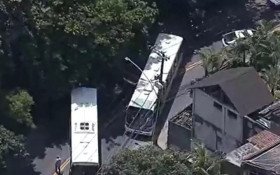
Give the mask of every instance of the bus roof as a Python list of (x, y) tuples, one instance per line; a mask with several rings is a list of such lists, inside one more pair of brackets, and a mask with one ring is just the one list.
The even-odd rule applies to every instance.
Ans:
[[(155, 47), (149, 56), (145, 67), (141, 75), (136, 88), (132, 96), (129, 106), (146, 109), (154, 110), (155, 106), (155, 103), (157, 99), (157, 94), (160, 88), (158, 81), (156, 77), (160, 75), (161, 63), (161, 57), (154, 50), (163, 52), (168, 59), (164, 61), (163, 76), (163, 83), (165, 83), (169, 72), (172, 67), (174, 61), (183, 42), (183, 38), (179, 36), (168, 34), (160, 33), (157, 38), (155, 43)], [(154, 86), (154, 91), (153, 89)]]
[(88, 88), (83, 87), (72, 90), (71, 95), (71, 160), (73, 164), (76, 163), (83, 164), (81, 163), (92, 164), (99, 164), (98, 136), (98, 124), (97, 101), (97, 90), (94, 88)]

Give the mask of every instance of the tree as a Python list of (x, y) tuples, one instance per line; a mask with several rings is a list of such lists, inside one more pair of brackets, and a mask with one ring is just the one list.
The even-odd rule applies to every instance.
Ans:
[(69, 0), (57, 0), (43, 1), (39, 0), (29, 1), (5, 0), (0, 2), (0, 20), (1, 24), (0, 37), (0, 87), (6, 90), (21, 87), (28, 90), (32, 95), (37, 104), (35, 108), (40, 108), (40, 113), (45, 114), (52, 108), (52, 103), (60, 100), (67, 96), (72, 88), (80, 84), (83, 85), (99, 87), (106, 87), (106, 93), (110, 93), (111, 87), (122, 78), (123, 69), (122, 68), (123, 64), (121, 60), (125, 55), (130, 54), (136, 45), (145, 48), (149, 29), (154, 23), (158, 13), (157, 7), (151, 1), (139, 0), (98, 0), (94, 1), (84, 0), (79, 1)]
[(250, 44), (252, 44), (247, 41), (249, 40), (240, 39), (238, 40), (237, 41), (236, 46), (231, 49), (230, 51), (234, 52), (234, 55), (237, 56), (235, 59), (239, 59), (240, 62), (244, 65), (246, 65), (248, 58), (247, 60), (248, 55), (246, 54), (250, 48)]
[(112, 161), (108, 166), (104, 168), (102, 173), (106, 175), (144, 175), (168, 175), (172, 174), (185, 175), (189, 175), (193, 174), (200, 175), (216, 175), (220, 173), (219, 161), (214, 158), (210, 157), (210, 155), (205, 152), (203, 152), (204, 148), (200, 148), (200, 149), (193, 153), (176, 152), (169, 150), (162, 150), (154, 146), (146, 147), (137, 150), (126, 150), (122, 152), (113, 158)]
[(193, 160), (192, 165), (192, 170), (193, 174), (198, 175), (220, 175), (221, 173), (220, 171), (221, 167), (222, 159), (214, 156), (211, 156), (203, 146), (197, 145), (192, 154), (191, 155), (191, 159)]
[(5, 168), (6, 164), (6, 161), (9, 156), (26, 156), (26, 154), (23, 142), (24, 141), (24, 137), (21, 135), (18, 136), (13, 133), (13, 132), (8, 130), (1, 125), (0, 126), (0, 133), (1, 131), (0, 140), (0, 168)]
[[(243, 64), (238, 64), (238, 66), (253, 66), (258, 71), (263, 73), (263, 76), (262, 76), (267, 83), (270, 88), (273, 95), (275, 95), (275, 91), (278, 90), (280, 82), (280, 71), (279, 67), (280, 57), (280, 43), (279, 26), (277, 27), (273, 21), (261, 21), (257, 28), (257, 29), (253, 36), (245, 39), (237, 40), (237, 44), (226, 50), (226, 55), (231, 58), (232, 62), (240, 62)], [(237, 65), (232, 64), (228, 67), (233, 67)]]
[(163, 151), (156, 147), (145, 147), (138, 150), (126, 150), (120, 153), (120, 154), (113, 158), (112, 163), (104, 169), (102, 173), (108, 175), (134, 175), (138, 174), (143, 175), (165, 175), (170, 174), (187, 175), (191, 175), (191, 172), (189, 168), (186, 163), (187, 163), (186, 159), (188, 159), (188, 155), (184, 154), (179, 154), (175, 152), (169, 151)]
[(34, 104), (33, 98), (29, 94), (26, 90), (17, 90), (7, 95), (6, 98), (8, 102), (9, 110), (9, 117), (13, 118), (14, 119), (21, 124), (23, 124), (30, 127), (34, 127), (34, 125), (31, 113), (31, 108)]
[(130, 53), (133, 48), (134, 43), (144, 45), (149, 27), (151, 27), (157, 16), (158, 12), (154, 3), (148, 3), (143, 0), (98, 0), (94, 1), (84, 0), (80, 1), (66, 0), (52, 0), (44, 2), (39, 0), (35, 0), (29, 3), (30, 8), (24, 12), (28, 18), (25, 23), (30, 29), (32, 35), (21, 35), (16, 43), (21, 46), (16, 49), (19, 56), (13, 61), (14, 65), (20, 65), (20, 69), (14, 70), (23, 70), (19, 73), (15, 71), (12, 75), (12, 79), (17, 80), (18, 84), (13, 84), (14, 87), (22, 86), (29, 90), (34, 97), (35, 101), (39, 100), (43, 107), (48, 103), (61, 99), (67, 95), (73, 86), (77, 86), (79, 84), (91, 86), (101, 86), (109, 88), (121, 79), (123, 71), (123, 64), (121, 60), (124, 56)]
[(199, 56), (200, 57), (202, 61), (202, 65), (204, 69), (205, 72), (205, 76), (208, 76), (209, 73), (213, 73), (219, 71), (224, 65), (226, 60), (224, 58), (223, 51), (221, 52), (214, 51), (212, 48), (203, 48), (198, 52)]
[(278, 64), (277, 64), (272, 66), (271, 64), (269, 67), (269, 69), (265, 70), (264, 69), (263, 77), (264, 79), (267, 83), (270, 88), (272, 95), (275, 95), (275, 91), (279, 88), (280, 84), (280, 65)]
[(280, 38), (278, 33), (276, 32), (272, 32), (274, 28), (275, 25), (273, 21), (261, 21), (258, 26), (256, 30), (256, 31), (252, 37), (247, 37), (245, 40), (244, 38), (236, 41), (238, 42), (234, 45), (227, 51), (234, 55), (233, 56), (237, 61), (241, 59), (244, 64), (242, 65), (247, 65), (249, 62), (249, 66), (253, 66), (259, 71), (270, 68), (269, 67), (269, 65), (272, 65), (276, 63), (280, 55)]

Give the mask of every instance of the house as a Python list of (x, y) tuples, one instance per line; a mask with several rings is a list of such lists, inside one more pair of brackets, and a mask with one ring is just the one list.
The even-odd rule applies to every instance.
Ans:
[(177, 114), (168, 121), (168, 131), (167, 146), (169, 149), (185, 151), (190, 151), (191, 149), (191, 138), (192, 118), (192, 105), (189, 105), (183, 110)]
[(203, 143), (206, 147), (212, 151), (218, 151), (223, 153), (227, 153), (242, 145), (248, 137), (264, 130), (265, 126), (257, 124), (256, 120), (260, 118), (251, 118), (250, 115), (258, 112), (268, 106), (272, 104), (274, 100), (263, 80), (259, 76), (255, 69), (251, 67), (240, 67), (220, 71), (210, 76), (205, 78), (191, 86), (193, 102), (192, 109), (192, 135), (193, 139)]
[(278, 135), (280, 135), (280, 100), (279, 100), (277, 101), (276, 101), (270, 105), (259, 111), (257, 111), (249, 115), (246, 121), (246, 126), (247, 131), (245, 131), (245, 134), (247, 134), (247, 138), (253, 135), (257, 132), (254, 132), (255, 127), (253, 126), (259, 126), (264, 129), (266, 129)]
[(270, 131), (264, 130), (246, 140), (249, 142), (236, 149), (227, 154), (225, 159), (229, 162), (223, 165), (224, 173), (231, 175), (280, 175), (280, 137)]

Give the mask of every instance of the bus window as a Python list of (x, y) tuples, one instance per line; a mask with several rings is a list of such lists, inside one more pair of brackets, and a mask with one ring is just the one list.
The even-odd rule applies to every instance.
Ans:
[(80, 130), (89, 130), (89, 123), (85, 122), (81, 122), (83, 123), (80, 123)]

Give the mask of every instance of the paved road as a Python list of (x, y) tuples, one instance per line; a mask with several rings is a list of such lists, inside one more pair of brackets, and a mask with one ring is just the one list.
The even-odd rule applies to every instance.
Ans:
[[(112, 157), (113, 156), (121, 150), (119, 149), (123, 146), (121, 145), (132, 135), (123, 135), (124, 133), (124, 105), (123, 108), (123, 112), (121, 109), (116, 115), (116, 120), (112, 121), (110, 125), (103, 129), (103, 135), (101, 141), (101, 146), (102, 148), (101, 152), (102, 156), (102, 163), (108, 163)], [(187, 65), (188, 69), (190, 70), (186, 71), (185, 75), (181, 84), (182, 86), (189, 83), (191, 79), (201, 77), (204, 72), (200, 65), (198, 64), (194, 63), (199, 61), (197, 57), (193, 57), (192, 61)], [(131, 149), (136, 149), (142, 146), (152, 145), (152, 141), (148, 138), (140, 138), (141, 140), (138, 138), (131, 137), (130, 141), (126, 144), (126, 148)], [(187, 102), (191, 102), (189, 98), (183, 98), (186, 96), (179, 96), (181, 97), (176, 97), (173, 104), (171, 108), (170, 114), (174, 113), (174, 112), (179, 110), (180, 112), (185, 107), (180, 104), (186, 104)], [(189, 69), (190, 68), (195, 68), (193, 69)], [(178, 94), (180, 93), (179, 91)], [(182, 109), (179, 108), (181, 107)]]
[[(188, 46), (188, 52), (210, 43), (214, 40), (218, 40), (224, 32), (228, 32), (234, 28), (238, 29), (243, 28), (252, 27), (252, 19), (242, 4), (241, 5), (235, 4), (237, 5), (230, 5), (223, 7), (214, 8), (206, 13), (205, 17), (202, 17), (195, 20), (187, 17), (190, 14), (186, 14), (186, 9), (182, 12), (176, 10), (171, 12), (165, 17), (162, 32), (173, 33), (184, 37)], [(53, 128), (49, 127), (44, 129), (43, 131), (35, 131), (33, 139), (35, 144), (31, 144), (31, 149), (35, 149), (31, 154), (29, 165), (21, 164), (17, 164), (8, 171), (7, 175), (15, 175), (24, 173), (30, 175), (50, 175), (53, 171), (53, 164), (56, 156), (60, 155), (64, 161), (69, 157), (69, 150), (66, 139), (57, 143), (48, 143), (50, 139), (55, 137), (55, 134), (49, 136), (49, 131)], [(117, 119), (115, 120), (102, 131), (103, 135), (101, 140), (102, 148), (101, 152), (102, 154), (102, 162), (106, 163), (108, 157), (110, 158), (118, 149), (127, 137), (128, 136), (122, 136), (124, 131), (124, 119), (123, 112), (121, 111), (115, 115)], [(165, 110), (167, 117), (171, 116), (182, 109), (182, 103), (185, 103), (186, 98), (179, 97), (171, 103), (168, 110), (168, 105)], [(130, 148), (136, 148), (141, 145), (151, 144), (150, 142), (142, 141), (138, 141), (134, 140), (128, 144)], [(187, 72), (187, 76), (193, 76), (201, 74), (198, 69), (198, 72), (192, 71)], [(183, 78), (182, 84), (189, 82), (190, 78)], [(214, 48), (219, 48), (220, 46), (219, 42), (213, 44)], [(69, 169), (69, 164), (66, 164), (65, 175)], [(182, 82), (178, 80), (179, 85)], [(12, 162), (13, 166), (16, 163)], [(176, 14), (177, 12), (183, 14)], [(194, 57), (193, 60), (198, 59)], [(40, 150), (36, 151), (38, 147)]]
[[(63, 161), (66, 161), (69, 156), (69, 145), (67, 144), (68, 140), (63, 139), (54, 143), (52, 139), (57, 133), (50, 133), (51, 127), (41, 127), (38, 129), (33, 131), (28, 139), (28, 143), (30, 146), (29, 151), (31, 154), (30, 160), (31, 166), (23, 165), (20, 164), (12, 168), (8, 171), (7, 175), (20, 174), (22, 171), (30, 175), (51, 175), (54, 171), (54, 162), (57, 155), (61, 157)], [(111, 121), (109, 125), (107, 125), (102, 129), (101, 148), (102, 162), (107, 163), (110, 158), (118, 152), (122, 144), (128, 137), (127, 135), (123, 135), (124, 131), (124, 116), (125, 102), (121, 102), (118, 112), (113, 112), (114, 117), (115, 115), (115, 120)], [(181, 83), (181, 79), (176, 80), (181, 86), (188, 83), (192, 77), (200, 76), (203, 71), (196, 68), (186, 72)], [(136, 149), (141, 146), (147, 145), (151, 145), (152, 143), (150, 139), (141, 138), (140, 140), (131, 139), (127, 145), (128, 149)], [(177, 111), (181, 111), (182, 105), (179, 104), (184, 104), (186, 99), (182, 97), (177, 97), (171, 105), (171, 110), (167, 109), (167, 114), (172, 115)], [(68, 174), (69, 168), (69, 162), (66, 162), (64, 170), (64, 174)], [(178, 76), (182, 76), (184, 73), (184, 66), (181, 67), (183, 68), (178, 70)], [(199, 61), (196, 55), (189, 64)], [(178, 89), (174, 88), (171, 93), (176, 94)], [(213, 46), (218, 49), (219, 43), (214, 43)], [(64, 135), (67, 135), (67, 131), (66, 131)]]
[[(114, 115), (115, 120), (112, 120), (109, 125), (105, 125), (101, 131), (102, 135), (101, 142), (101, 149), (102, 163), (107, 163), (113, 155), (115, 155), (120, 149), (123, 143), (127, 140), (130, 135), (124, 135), (124, 118), (125, 102), (120, 102), (119, 108), (118, 112), (112, 112), (112, 115)], [(44, 156), (36, 156), (33, 162), (35, 171), (40, 172), (44, 175), (49, 173), (53, 171), (53, 163), (56, 156), (58, 155), (63, 159), (61, 160), (66, 160), (69, 156), (69, 145), (66, 143), (59, 146), (52, 145), (54, 146), (45, 147)], [(185, 73), (180, 70), (178, 76), (180, 76), (180, 72), (184, 74), (182, 81), (176, 83), (180, 83), (181, 89), (185, 84), (189, 84), (190, 81), (195, 78), (203, 76), (203, 69), (197, 64), (193, 64), (200, 61), (197, 55), (194, 55), (185, 67), (186, 71)], [(171, 94), (176, 94), (177, 96), (167, 110), (168, 115), (167, 119), (173, 116), (177, 113), (184, 109), (185, 105), (181, 105), (184, 104), (191, 103), (190, 97), (186, 94), (179, 96), (182, 92), (179, 87), (179, 92), (171, 92)], [(141, 138), (141, 140), (135, 140), (133, 136), (127, 144), (126, 148), (135, 149), (141, 146), (150, 145), (152, 144), (151, 140), (146, 138)], [(45, 130), (36, 131), (30, 139), (40, 143), (40, 140), (45, 140), (48, 138), (38, 138), (39, 135), (43, 135), (48, 136), (47, 132), (47, 128), (43, 129)], [(165, 134), (159, 136), (163, 143), (158, 145), (165, 145), (167, 138), (167, 124), (163, 128), (163, 133)], [(222, 46), (221, 42), (215, 42), (210, 46), (216, 50), (220, 50)], [(68, 174), (69, 166), (66, 165), (65, 174)]]
[[(162, 149), (166, 149), (167, 148), (168, 128), (168, 120), (170, 119), (183, 110), (192, 103), (192, 99), (190, 96), (188, 91), (186, 91), (186, 88), (194, 78), (202, 78), (204, 75), (204, 70), (202, 66), (201, 65), (202, 62), (197, 54), (193, 54), (195, 55), (192, 55), (191, 59), (185, 66), (185, 72), (181, 82), (180, 83), (179, 89), (176, 94), (177, 95), (173, 95), (176, 97), (171, 103), (169, 109), (165, 112), (167, 112), (165, 118), (163, 126), (159, 134), (157, 142), (158, 146), (162, 148)], [(216, 41), (218, 42), (213, 42), (209, 47), (216, 51), (220, 51), (223, 47), (221, 41)]]
[[(105, 128), (101, 129), (102, 136), (101, 139), (101, 151), (102, 163), (108, 163), (112, 157), (112, 156), (116, 155), (117, 152), (119, 152), (122, 145), (130, 136), (131, 135), (124, 135), (124, 118), (125, 104), (119, 106), (120, 110), (119, 109), (117, 113), (114, 113), (114, 120), (110, 121), (110, 124), (105, 126)], [(131, 138), (127, 144), (126, 144), (125, 148), (134, 149), (136, 149), (141, 146), (151, 145), (152, 143), (151, 141), (147, 140), (146, 141), (136, 140), (131, 137), (132, 139)], [(69, 165), (67, 165), (64, 170), (65, 174), (70, 171), (69, 170)]]
[(162, 148), (163, 149), (167, 149), (168, 128), (168, 123), (169, 119), (170, 119), (180, 112), (192, 103), (192, 99), (189, 94), (189, 91), (185, 91), (187, 90), (185, 89), (187, 84), (190, 84), (191, 80), (195, 79), (196, 78), (200, 78), (204, 76), (204, 70), (202, 66), (199, 63), (201, 63), (199, 60), (198, 63), (192, 63), (192, 64), (186, 66), (186, 71), (185, 73), (178, 92), (176, 95), (176, 97), (173, 102), (170, 109), (166, 120), (164, 124), (163, 128), (162, 128), (157, 141), (158, 146)]

